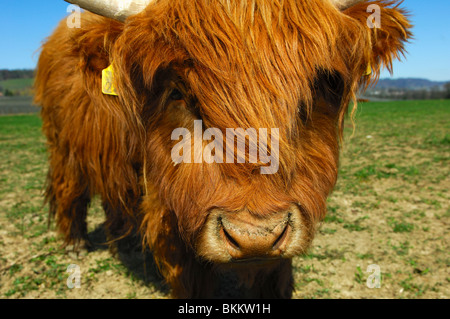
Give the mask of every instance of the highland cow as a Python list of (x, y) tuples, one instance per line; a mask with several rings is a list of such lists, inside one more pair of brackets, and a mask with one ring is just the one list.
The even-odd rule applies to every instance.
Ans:
[[(117, 8), (117, 1), (75, 1), (94, 13), (82, 13), (80, 28), (69, 28), (64, 20), (43, 46), (37, 69), (35, 102), (42, 106), (43, 130), (48, 140), (49, 163), (46, 198), (58, 229), (67, 244), (87, 244), (86, 208), (95, 194), (101, 197), (106, 216), (105, 226), (110, 241), (135, 233), (140, 234), (143, 245), (151, 250), (162, 274), (176, 297), (213, 297), (224, 275), (235, 278), (243, 297), (291, 297), (293, 290), (291, 258), (305, 252), (310, 245), (317, 225), (325, 216), (327, 199), (337, 180), (339, 144), (341, 140), (344, 120), (351, 102), (356, 103), (356, 94), (377, 79), (383, 66), (391, 70), (393, 59), (400, 57), (411, 34), (408, 20), (396, 1), (334, 0), (213, 0), (186, 0), (124, 1)], [(202, 120), (202, 130), (213, 128), (225, 136), (227, 129), (243, 128), (231, 141), (235, 161), (189, 161), (174, 163), (171, 155), (179, 140), (171, 138), (175, 129), (183, 128), (194, 135), (195, 120)], [(277, 128), (277, 152), (267, 143), (263, 148), (278, 162), (277, 170), (272, 174), (262, 174), (260, 169), (269, 165), (258, 157), (251, 160), (251, 145), (258, 144), (261, 130), (266, 128), (269, 139), (274, 137), (270, 128)], [(102, 93), (102, 70), (110, 70), (110, 89), (114, 95)], [(192, 148), (191, 157), (201, 156), (210, 141), (202, 139), (199, 152)], [(228, 146), (214, 149), (213, 155), (225, 159)], [(239, 160), (236, 139), (244, 143), (246, 152)], [(245, 134), (252, 127), (257, 134)]]

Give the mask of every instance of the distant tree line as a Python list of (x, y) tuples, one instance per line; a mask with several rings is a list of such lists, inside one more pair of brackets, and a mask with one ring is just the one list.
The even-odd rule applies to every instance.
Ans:
[(436, 87), (428, 89), (415, 89), (393, 88), (389, 88), (380, 89), (378, 88), (370, 89), (363, 95), (369, 98), (391, 99), (400, 100), (416, 100), (439, 99), (450, 99), (450, 81), (441, 87)]
[(34, 70), (32, 69), (24, 69), (14, 70), (0, 69), (0, 81), (14, 79), (26, 79), (33, 78), (34, 76)]
[(13, 89), (8, 86), (5, 82), (2, 87), (2, 81), (28, 79), (33, 79), (35, 74), (35, 70), (31, 69), (20, 69), (16, 70), (0, 69), (0, 96), (28, 96), (32, 95), (32, 90), (31, 86), (27, 85), (17, 88)]

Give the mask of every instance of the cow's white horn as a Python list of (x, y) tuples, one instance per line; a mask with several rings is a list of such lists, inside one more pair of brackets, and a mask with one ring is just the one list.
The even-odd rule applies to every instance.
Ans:
[(65, 0), (65, 1), (79, 6), (84, 9), (102, 16), (110, 18), (121, 21), (125, 21), (127, 17), (138, 13), (145, 9), (147, 5), (155, 0)]

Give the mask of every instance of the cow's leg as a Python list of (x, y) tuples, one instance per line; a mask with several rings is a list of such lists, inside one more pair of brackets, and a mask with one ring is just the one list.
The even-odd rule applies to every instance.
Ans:
[(213, 280), (211, 265), (199, 262), (191, 248), (187, 247), (178, 230), (177, 218), (175, 214), (161, 205), (158, 199), (158, 193), (152, 189), (152, 185), (148, 185), (148, 194), (144, 196), (140, 211), (144, 212), (143, 218), (140, 224), (140, 229), (143, 240), (143, 246), (150, 249), (161, 274), (164, 278), (166, 282), (171, 288), (171, 293), (174, 298), (194, 298), (211, 297), (214, 283)]
[(109, 243), (121, 237), (121, 229), (125, 221), (121, 217), (121, 212), (107, 201), (103, 201), (102, 206), (104, 210), (106, 219), (104, 226), (106, 237)]
[[(115, 254), (119, 253), (119, 241), (124, 249), (136, 249), (135, 244), (141, 241), (135, 238), (137, 226), (135, 218), (129, 213), (135, 211), (134, 206), (131, 202), (125, 208), (124, 205), (113, 205), (104, 200), (102, 204), (105, 214), (106, 220), (104, 226), (105, 233), (111, 253)], [(127, 248), (124, 248), (124, 245), (133, 245)], [(134, 238), (127, 238), (131, 236)]]
[(46, 199), (49, 204), (49, 217), (55, 218), (57, 230), (64, 238), (64, 246), (73, 245), (74, 250), (78, 250), (82, 248), (89, 248), (89, 242), (87, 236), (87, 224), (86, 219), (88, 206), (91, 200), (87, 183), (80, 178), (81, 174), (75, 172), (65, 165), (65, 159), (54, 153), (51, 155), (50, 166), (47, 179)]

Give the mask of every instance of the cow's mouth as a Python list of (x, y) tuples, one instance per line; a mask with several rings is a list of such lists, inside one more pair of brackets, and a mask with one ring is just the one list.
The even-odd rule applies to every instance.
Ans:
[(279, 257), (271, 257), (267, 258), (257, 257), (253, 257), (255, 258), (237, 259), (231, 259), (230, 264), (238, 266), (240, 265), (245, 266), (251, 265), (260, 266), (264, 266), (273, 264), (281, 260), (283, 258)]
[(211, 210), (205, 225), (201, 232), (196, 246), (198, 255), (207, 260), (217, 263), (231, 263), (235, 265), (260, 264), (270, 263), (285, 258), (290, 258), (296, 255), (303, 253), (311, 241), (309, 237), (310, 231), (304, 215), (298, 205), (292, 204), (288, 210), (274, 213), (267, 217), (255, 216), (247, 211), (229, 212), (219, 209)]

